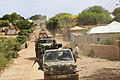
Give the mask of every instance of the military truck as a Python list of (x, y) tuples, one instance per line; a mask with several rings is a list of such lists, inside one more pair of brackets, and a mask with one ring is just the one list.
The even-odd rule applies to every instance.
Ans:
[(72, 53), (70, 49), (55, 49), (53, 50), (46, 50), (43, 56), (43, 60), (42, 69), (44, 72), (44, 79), (47, 80), (56, 80), (60, 79), (64, 80), (62, 79), (73, 80), (78, 80), (79, 78), (78, 70), (79, 71), (77, 68), (77, 65), (75, 65), (75, 61)]

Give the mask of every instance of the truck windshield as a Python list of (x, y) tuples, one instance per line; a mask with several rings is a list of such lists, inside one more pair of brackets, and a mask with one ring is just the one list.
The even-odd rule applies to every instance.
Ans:
[(59, 51), (52, 51), (46, 52), (44, 59), (45, 57), (45, 61), (52, 61), (65, 60), (73, 60), (72, 55), (70, 51), (71, 50), (63, 50)]
[(43, 43), (52, 43), (54, 41), (52, 40), (41, 40), (38, 42)]

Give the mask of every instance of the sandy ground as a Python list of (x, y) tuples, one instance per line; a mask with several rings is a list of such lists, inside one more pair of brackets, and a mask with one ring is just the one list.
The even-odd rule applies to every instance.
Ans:
[[(20, 57), (17, 57), (19, 58), (13, 60), (14, 62), (11, 66), (7, 67), (2, 73), (0, 79), (1, 80), (44, 80), (44, 75), (42, 71), (41, 70), (37, 70), (38, 66), (38, 64), (35, 64), (32, 68), (32, 65), (34, 61), (35, 57), (35, 53), (34, 36), (32, 36), (32, 40), (30, 41), (29, 42), (29, 47), (26, 49), (21, 50), (19, 53)], [(80, 69), (79, 76), (80, 74), (79, 79), (80, 80), (120, 80), (120, 61), (110, 61), (103, 59), (90, 58), (86, 57), (81, 57), (81, 55), (80, 58), (79, 57), (76, 64), (78, 65), (78, 68)], [(59, 39), (58, 41), (64, 44), (66, 44), (66, 42), (62, 41), (62, 38), (57, 38)], [(34, 32), (36, 36), (39, 32), (39, 26), (35, 32)]]

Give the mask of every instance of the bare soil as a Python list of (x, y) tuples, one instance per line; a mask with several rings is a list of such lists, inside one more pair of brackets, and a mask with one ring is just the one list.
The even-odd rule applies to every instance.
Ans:
[[(18, 52), (20, 56), (16, 59), (13, 60), (13, 64), (6, 68), (5, 69), (2, 73), (0, 77), (0, 80), (44, 80), (44, 73), (40, 70), (38, 70), (38, 64), (35, 64), (32, 68), (33, 61), (34, 63), (35, 55), (35, 47), (34, 42), (35, 38), (33, 34), (31, 41), (29, 41), (29, 47), (26, 49), (24, 49), (19, 52)], [(77, 61), (76, 65), (77, 64), (80, 71), (79, 72), (79, 80), (120, 80), (120, 61), (110, 61), (103, 59), (92, 58), (80, 56), (79, 55), (80, 59), (79, 57)], [(57, 40), (65, 45), (67, 43), (63, 41), (62, 40), (61, 38), (57, 38), (60, 40)], [(39, 31), (39, 26), (34, 33), (36, 34), (34, 35), (38, 35)]]

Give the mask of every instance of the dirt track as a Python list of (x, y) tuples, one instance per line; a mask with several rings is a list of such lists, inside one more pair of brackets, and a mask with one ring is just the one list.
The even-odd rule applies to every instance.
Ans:
[[(29, 42), (29, 46), (28, 49), (24, 49), (19, 52), (20, 55), (21, 56), (16, 59), (14, 59), (14, 63), (9, 67), (5, 69), (1, 75), (0, 80), (44, 80), (43, 76), (44, 76), (43, 72), (39, 70), (37, 70), (38, 66), (36, 63), (32, 68), (33, 61), (34, 63), (35, 56), (34, 47), (35, 49), (34, 42), (33, 43), (34, 39), (34, 38), (31, 39), (33, 40)], [(75, 63), (79, 66), (78, 67), (80, 70), (79, 75), (80, 73), (80, 80), (120, 80), (120, 62), (118, 61), (110, 61), (102, 59), (98, 59), (85, 57), (80, 57), (83, 59), (78, 59), (77, 63)], [(35, 32), (35, 34), (38, 34), (39, 30), (39, 27)], [(64, 43), (63, 41), (62, 43)]]

